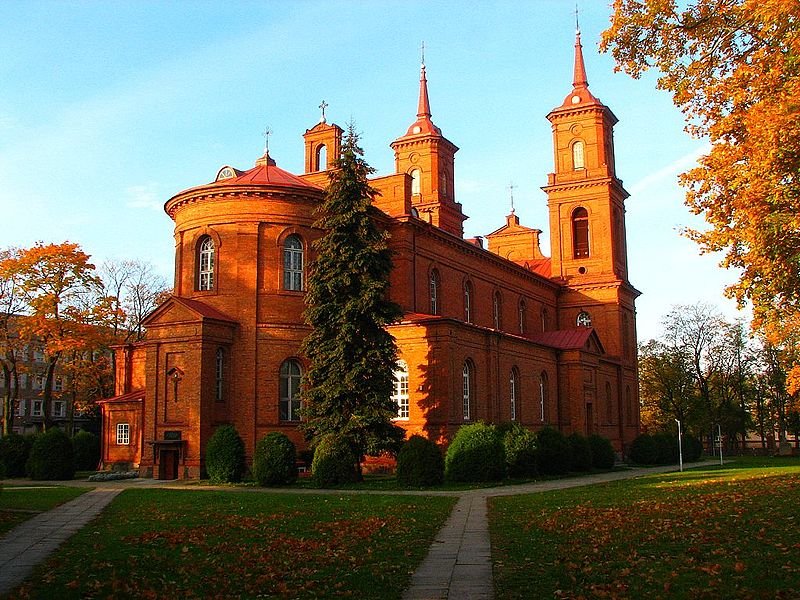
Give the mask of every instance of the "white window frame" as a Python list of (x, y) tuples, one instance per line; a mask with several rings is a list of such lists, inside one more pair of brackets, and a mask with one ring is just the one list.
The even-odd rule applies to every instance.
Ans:
[(462, 401), (463, 421), (471, 421), (471, 408), (472, 386), (472, 370), (469, 361), (465, 361), (463, 366), (462, 377)]
[(517, 389), (518, 385), (516, 369), (512, 369), (510, 373), (509, 380), (510, 408), (510, 421), (516, 421), (517, 411), (516, 412)]
[(281, 422), (297, 422), (301, 421), (299, 411), (302, 405), (300, 397), (300, 384), (302, 377), (302, 367), (298, 360), (292, 359), (288, 359), (281, 364), (279, 379), (279, 400), (280, 404), (279, 411), (279, 417)]
[(117, 423), (116, 428), (116, 445), (130, 445), (130, 423)]
[(198, 291), (210, 291), (214, 289), (215, 250), (215, 245), (214, 241), (210, 236), (206, 236), (202, 241), (198, 250)]
[(62, 400), (53, 400), (51, 412), (52, 416), (56, 418), (64, 418), (66, 415), (66, 402)]
[(215, 401), (220, 402), (224, 402), (224, 382), (225, 352), (223, 348), (219, 347), (217, 350), (215, 358)]
[(15, 409), (15, 415), (20, 417), (25, 416), (26, 412), (26, 399), (17, 399), (17, 405)]
[(31, 416), (34, 417), (39, 417), (43, 416), (44, 412), (43, 408), (44, 406), (44, 399), (32, 399)]
[(302, 240), (299, 235), (293, 234), (285, 239), (283, 246), (283, 256), (284, 276), (283, 289), (291, 291), (303, 291), (304, 287), (304, 248)]
[(397, 362), (394, 372), (393, 390), (391, 398), (397, 407), (397, 414), (396, 419), (401, 420), (408, 420), (410, 415), (409, 388), (409, 372), (407, 364), (401, 360)]
[(438, 299), (439, 297), (440, 277), (437, 270), (433, 269), (430, 273), (429, 283), (430, 305), (431, 314), (436, 315), (440, 314), (440, 308)]

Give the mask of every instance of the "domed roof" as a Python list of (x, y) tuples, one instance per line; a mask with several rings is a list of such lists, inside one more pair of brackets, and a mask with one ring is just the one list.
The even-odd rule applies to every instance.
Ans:
[(254, 167), (246, 171), (242, 171), (229, 166), (222, 167), (219, 172), (215, 181), (206, 185), (211, 186), (226, 186), (259, 185), (290, 187), (301, 187), (319, 190), (320, 188), (287, 171), (277, 167), (275, 161), (267, 154), (257, 160)]

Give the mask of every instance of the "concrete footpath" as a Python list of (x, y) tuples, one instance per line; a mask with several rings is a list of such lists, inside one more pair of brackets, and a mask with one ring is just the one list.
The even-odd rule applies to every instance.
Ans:
[(96, 516), (121, 492), (123, 488), (103, 488), (90, 491), (49, 511), (40, 514), (22, 523), (5, 534), (0, 540), (0, 594), (5, 594), (21, 584), (32, 571), (35, 566), (42, 562), (62, 543)]

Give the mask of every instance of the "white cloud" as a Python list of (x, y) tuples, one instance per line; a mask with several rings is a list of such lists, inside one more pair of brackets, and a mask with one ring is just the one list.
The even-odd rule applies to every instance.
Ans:
[(641, 194), (650, 188), (669, 179), (668, 184), (676, 184), (676, 176), (681, 173), (694, 166), (700, 157), (708, 153), (710, 149), (710, 144), (706, 143), (691, 152), (680, 157), (658, 170), (645, 176), (630, 187), (630, 192), (633, 197)]
[(161, 210), (164, 202), (160, 193), (159, 194), (157, 184), (151, 183), (144, 185), (138, 185), (129, 187), (124, 191), (127, 197), (126, 206), (130, 208), (139, 208), (155, 210)]

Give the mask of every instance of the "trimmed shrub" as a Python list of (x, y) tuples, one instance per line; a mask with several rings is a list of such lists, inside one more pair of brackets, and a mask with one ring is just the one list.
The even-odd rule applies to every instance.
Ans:
[(1, 437), (0, 440), (0, 461), (3, 465), (5, 472), (5, 476), (11, 478), (18, 477), (22, 477), (26, 475), (26, 464), (28, 460), (35, 436), (24, 436), (14, 433)]
[(285, 434), (278, 432), (271, 432), (259, 440), (256, 446), (253, 463), (252, 474), (257, 483), (262, 486), (290, 484), (297, 479), (296, 451), (295, 446)]
[(615, 453), (611, 442), (607, 439), (597, 434), (589, 435), (588, 441), (592, 452), (592, 464), (595, 469), (609, 470), (613, 468), (615, 463)]
[(100, 444), (99, 437), (92, 433), (81, 429), (73, 438), (73, 445), (76, 470), (96, 470), (100, 457)]
[(445, 476), (449, 481), (466, 482), (496, 481), (503, 478), (505, 473), (505, 454), (503, 444), (494, 426), (485, 424), (481, 422), (460, 427), (448, 448), (445, 458)]
[(629, 459), (636, 464), (647, 465), (657, 464), (658, 456), (658, 449), (655, 441), (650, 434), (641, 434), (632, 441), (629, 450)]
[(503, 439), (507, 472), (510, 477), (535, 477), (537, 473), (537, 438), (536, 434), (516, 423), (506, 429)]
[(359, 475), (357, 468), (357, 457), (345, 439), (329, 434), (322, 437), (315, 448), (312, 466), (312, 479), (317, 487), (325, 488), (344, 483), (358, 481)]
[(439, 446), (434, 442), (420, 435), (412, 435), (402, 446), (398, 454), (396, 475), (398, 484), (404, 487), (428, 487), (441, 484), (444, 478), (444, 460)]
[(656, 464), (662, 465), (677, 464), (679, 460), (678, 441), (677, 436), (669, 433), (657, 433), (652, 436), (656, 447), (657, 453)]
[(207, 443), (205, 455), (205, 469), (211, 481), (217, 483), (240, 482), (246, 470), (244, 444), (236, 429), (233, 425), (223, 425), (217, 428)]
[(579, 433), (573, 433), (567, 437), (571, 452), (570, 470), (573, 471), (583, 472), (591, 470), (593, 461), (591, 447), (587, 438)]
[(538, 448), (537, 455), (537, 465), (539, 473), (549, 475), (556, 475), (568, 473), (572, 462), (571, 455), (571, 447), (566, 438), (562, 433), (555, 429), (550, 427), (546, 427), (538, 432), (537, 437)]
[(30, 478), (36, 480), (71, 480), (75, 472), (74, 455), (72, 441), (62, 429), (52, 428), (46, 432), (36, 437), (33, 443), (27, 464), (27, 468)]
[(683, 453), (684, 461), (689, 462), (695, 462), (702, 456), (703, 450), (702, 442), (698, 438), (691, 436), (683, 436)]

